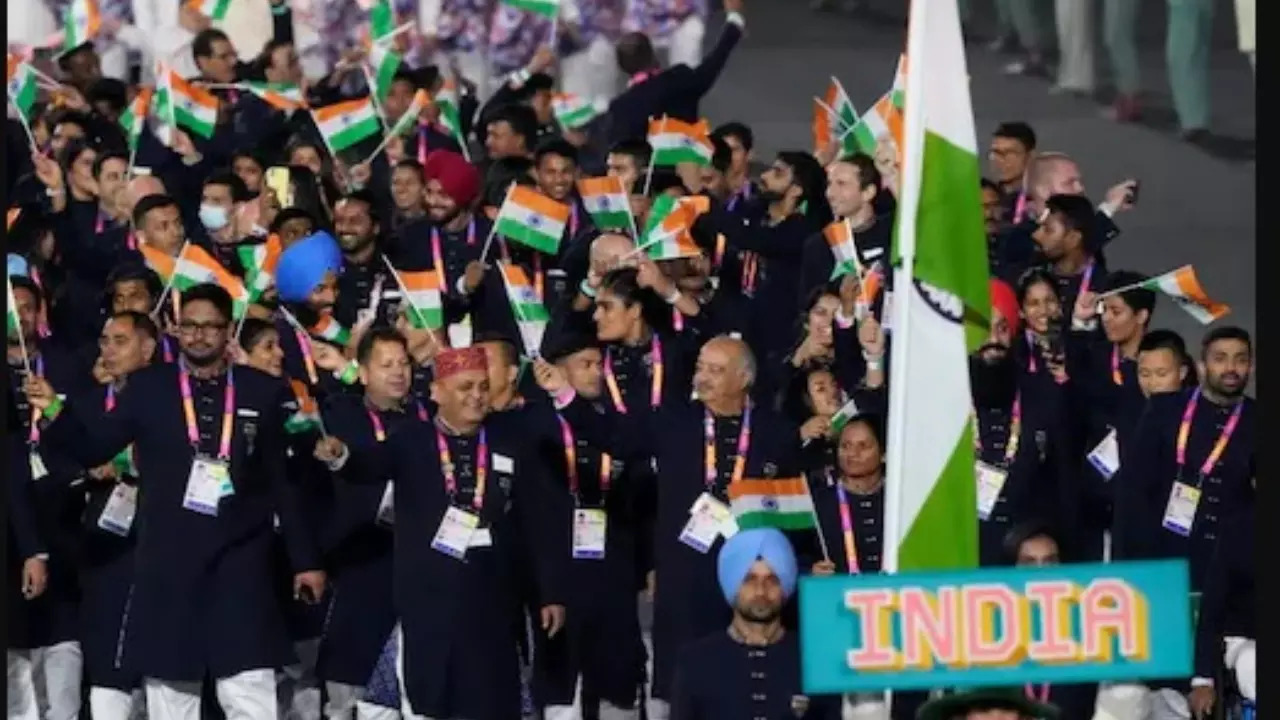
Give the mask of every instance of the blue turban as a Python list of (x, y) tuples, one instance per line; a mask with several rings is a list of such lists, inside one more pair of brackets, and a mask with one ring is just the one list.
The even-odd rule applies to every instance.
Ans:
[(326, 231), (319, 231), (287, 247), (281, 255), (276, 271), (276, 285), (280, 299), (285, 302), (295, 303), (304, 302), (322, 281), (327, 273), (340, 271), (342, 264), (342, 256), (340, 248), (334, 238)]
[(25, 258), (18, 254), (10, 253), (7, 256), (7, 276), (14, 276), (25, 277), (29, 275), (29, 263)]
[(796, 557), (790, 543), (782, 532), (773, 528), (759, 528), (741, 531), (725, 542), (719, 552), (718, 561), (718, 580), (726, 600), (730, 605), (734, 604), (739, 591), (755, 561), (762, 559), (768, 564), (780, 581), (785, 599), (789, 598), (795, 590), (798, 573)]

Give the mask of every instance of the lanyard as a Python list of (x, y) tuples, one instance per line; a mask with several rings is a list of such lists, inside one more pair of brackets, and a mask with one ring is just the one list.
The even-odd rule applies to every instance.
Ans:
[(104, 404), (104, 408), (105, 412), (111, 412), (116, 408), (115, 386), (109, 383), (107, 386)]
[(673, 307), (672, 311), (673, 329), (678, 333), (683, 331), (684, 327), (684, 316), (678, 309)]
[(302, 330), (295, 328), (294, 331), (303, 359), (303, 363), (311, 385), (317, 385), (319, 380), (310, 340)]
[[(383, 443), (387, 437), (384, 426), (378, 412), (371, 408), (365, 408), (368, 414), (373, 427), (375, 440), (379, 443)], [(417, 416), (422, 422), (428, 422), (429, 420), (426, 410), (420, 401), (415, 401), (416, 406)]]
[[(477, 446), (476, 469), (476, 479), (473, 500), (473, 506), (478, 514), (482, 510), (487, 479), (488, 463), (488, 457), (487, 438), (485, 428), (480, 428)], [(444, 480), (445, 491), (452, 501), (457, 492), (457, 484), (454, 466), (445, 436), (437, 426), (436, 435), (441, 470)]]
[[(1243, 401), (1238, 401), (1221, 433), (1215, 442), (1210, 453), (1200, 468), (1199, 477), (1202, 479), (1209, 475), (1217, 464), (1225, 450), (1239, 422), (1243, 406)], [(1181, 478), (1186, 462), (1186, 449), (1191, 429), (1191, 425), (1201, 392), (1198, 386), (1193, 392), (1184, 411), (1178, 433), (1175, 450), (1177, 466), (1177, 478)]]
[(1027, 199), (1025, 190), (1019, 192), (1015, 204), (1013, 222), (1015, 225), (1020, 223), (1025, 215), (1027, 208)]
[[(656, 409), (661, 402), (664, 370), (661, 342), (658, 336), (655, 332), (651, 340), (650, 356), (652, 363), (651, 392), (650, 409)], [(606, 383), (616, 411), (624, 415), (629, 412), (619, 387), (613, 368), (610, 349), (606, 348), (604, 363), (604, 374)]]
[(428, 124), (420, 122), (418, 132), (419, 141), (417, 151), (417, 157), (420, 166), (425, 167), (428, 153)]
[[(230, 456), (230, 449), (233, 430), (233, 420), (235, 408), (235, 392), (232, 368), (228, 366), (226, 381), (224, 392), (224, 404), (221, 428), (221, 435), (217, 457), (221, 460), (228, 460)], [(179, 362), (179, 382), (187, 431), (188, 440), (196, 454), (200, 453), (199, 445), (200, 439), (189, 373), (184, 363)]]
[(135, 231), (129, 230), (126, 235), (126, 244), (129, 250), (137, 251), (138, 247)]
[(579, 212), (577, 203), (570, 201), (570, 208), (571, 212), (568, 225), (569, 233), (569, 240), (571, 240), (577, 236), (579, 224)]
[(1029, 364), (1028, 369), (1030, 373), (1036, 373), (1038, 368), (1036, 360), (1037, 346), (1035, 342), (1034, 337), (1031, 331), (1027, 329), (1025, 336), (1028, 347)]
[(860, 574), (853, 528), (852, 515), (846, 491), (841, 483), (837, 480), (836, 487), (844, 546), (849, 574)]
[[(576, 443), (571, 427), (562, 416), (556, 415), (560, 426), (568, 474), (568, 484), (569, 492), (575, 497), (575, 504), (579, 502), (578, 494), (579, 486), (579, 477), (577, 465), (577, 458)], [(602, 452), (600, 462), (600, 490), (603, 497), (608, 491), (611, 477), (612, 463), (610, 455)]]
[(727, 210), (732, 213), (742, 200), (750, 199), (751, 193), (751, 185), (749, 181), (743, 185), (743, 187), (730, 198), (727, 204)]
[[(47, 338), (51, 335), (51, 331), (48, 321), (48, 302), (41, 302), (37, 320), (37, 332), (41, 338)], [(32, 265), (29, 269), (29, 277), (43, 295), (45, 290), (44, 286), (41, 280), (39, 271)]]
[(1077, 295), (1082, 295), (1089, 291), (1091, 280), (1095, 267), (1095, 261), (1091, 258), (1083, 271), (1080, 289)]
[(161, 342), (164, 361), (166, 364), (174, 362), (174, 357), (171, 345), (170, 337), (167, 334), (162, 336)]
[(1122, 373), (1120, 369), (1120, 351), (1118, 345), (1113, 345), (1110, 361), (1111, 375), (1113, 384), (1117, 386), (1122, 386), (1124, 382)]
[[(39, 444), (41, 436), (39, 425), (39, 421), (42, 413), (33, 406), (31, 409), (31, 417), (29, 425), (28, 444), (34, 446)], [(36, 377), (44, 377), (44, 363), (42, 355), (36, 355), (33, 362), (33, 372)]]
[[(440, 278), (442, 288), (447, 292), (448, 288), (446, 269), (442, 249), (441, 236), (438, 227), (432, 227), (430, 239), (433, 261)], [(473, 218), (468, 222), (466, 239), (468, 246), (475, 244), (475, 222)]]
[(1025, 685), (1025, 694), (1028, 699), (1042, 703), (1047, 703), (1049, 698), (1050, 683), (1045, 683), (1041, 685), (1038, 692), (1035, 685), (1029, 683)]
[(713, 261), (713, 266), (718, 273), (723, 261), (726, 249), (727, 240), (723, 233), (717, 233), (716, 240), (716, 244)]
[[(710, 411), (704, 409), (704, 428), (705, 444), (704, 449), (705, 485), (709, 492), (715, 485), (718, 478), (718, 468), (716, 446), (715, 421)], [(741, 427), (736, 446), (736, 455), (732, 472), (729, 482), (730, 485), (741, 480), (744, 474), (747, 456), (750, 444), (752, 407), (749, 400), (743, 412)]]
[(742, 257), (743, 265), (741, 282), (743, 291), (749, 295), (753, 294), (755, 290), (758, 273), (758, 269), (759, 257), (757, 253), (748, 251), (743, 253)]
[(95, 220), (95, 234), (100, 235), (105, 231), (105, 215), (100, 209)]
[[(1021, 414), (1020, 391), (1015, 397), (1011, 412), (1009, 427), (1009, 434), (1005, 446), (1002, 466), (1006, 469), (1011, 466), (1016, 456), (1020, 442), (1021, 430)], [(974, 446), (980, 456), (982, 450), (980, 431), (976, 410), (971, 413), (971, 419), (973, 426)]]

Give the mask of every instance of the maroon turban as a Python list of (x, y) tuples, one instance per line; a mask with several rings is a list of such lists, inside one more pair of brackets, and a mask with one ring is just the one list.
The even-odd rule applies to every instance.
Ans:
[(445, 194), (449, 196), (459, 207), (468, 208), (478, 195), (480, 184), (480, 176), (478, 170), (459, 154), (450, 151), (436, 150), (427, 156), (423, 174), (427, 181), (434, 180), (439, 181)]
[(488, 367), (486, 353), (483, 347), (472, 346), (465, 348), (451, 348), (440, 351), (435, 359), (434, 379), (440, 381), (444, 380), (460, 372), (475, 371), (487, 372)]

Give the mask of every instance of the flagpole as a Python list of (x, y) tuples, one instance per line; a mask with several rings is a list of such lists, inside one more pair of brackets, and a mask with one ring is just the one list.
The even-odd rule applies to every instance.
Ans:
[(32, 131), (23, 113), (13, 100), (11, 96), (8, 101), (14, 108), (17, 116), (28, 138), (30, 148), (34, 154), (39, 151)]
[[(30, 360), (20, 322), (17, 322), (16, 333), (25, 370), (27, 375), (30, 376), (31, 372)], [(15, 297), (13, 293), (11, 277), (6, 277), (8, 295), (8, 300), (14, 307), (9, 308), (8, 312), (12, 314), (17, 321), (17, 310)]]
[(811, 511), (815, 522), (815, 528), (824, 560), (830, 562), (830, 555), (823, 531), (820, 518), (807, 476), (801, 474), (801, 479), (804, 483), (806, 492), (809, 497)]
[[(154, 319), (160, 311), (166, 298), (172, 290), (174, 280), (177, 274), (176, 266), (170, 275), (163, 289), (161, 294), (157, 299), (155, 306), (150, 314)], [(175, 259), (175, 266), (176, 260), (182, 258), (190, 242), (189, 240), (183, 243), (178, 254)]]
[[(402, 280), (398, 272), (384, 253), (380, 253), (381, 258), (391, 273), (401, 291), (403, 300), (408, 302), (410, 310), (417, 315), (419, 311), (410, 298), (409, 293)], [(435, 330), (427, 328), (427, 333), (433, 344), (437, 345), (437, 349), (441, 349), (439, 341), (435, 335)], [(443, 299), (444, 293), (442, 288), (441, 296), (442, 298), (442, 318), (443, 316)], [(440, 273), (439, 269), (435, 269), (438, 278)]]
[[(651, 155), (646, 174), (645, 182), (642, 194), (647, 197), (649, 194), (652, 178), (655, 166), (656, 154), (656, 150), (651, 147)], [(664, 114), (661, 119), (660, 124), (660, 132), (664, 131), (666, 126), (667, 116)]]
[[(495, 220), (488, 234), (479, 259), (480, 263), (484, 263), (493, 240), (497, 233), (497, 223)], [(516, 184), (515, 182), (512, 182), (508, 189), (502, 205), (505, 206)], [(499, 218), (501, 215), (501, 206), (499, 209)]]

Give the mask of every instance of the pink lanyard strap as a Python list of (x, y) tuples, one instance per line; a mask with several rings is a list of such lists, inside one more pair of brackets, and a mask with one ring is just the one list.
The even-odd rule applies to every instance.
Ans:
[(860, 567), (858, 561), (852, 518), (852, 513), (845, 490), (837, 479), (836, 486), (843, 540), (849, 574), (860, 574)]
[[(41, 436), (41, 432), (39, 426), (39, 422), (42, 412), (32, 406), (28, 437), (28, 444), (33, 447), (39, 444)], [(42, 355), (36, 355), (33, 361), (32, 369), (35, 376), (43, 378), (45, 374), (44, 371), (44, 361)]]
[(1029, 363), (1028, 367), (1029, 373), (1038, 373), (1038, 366), (1036, 359), (1037, 348), (1032, 331), (1026, 330), (1025, 335), (1028, 348)]
[(568, 238), (571, 240), (577, 236), (579, 224), (579, 211), (577, 202), (570, 202), (570, 208), (571, 212), (568, 226), (569, 232)]
[[(578, 495), (579, 489), (579, 477), (577, 465), (577, 451), (575, 439), (570, 425), (561, 415), (557, 414), (557, 418), (560, 426), (566, 462), (568, 479), (568, 487), (570, 494), (574, 496), (576, 505), (579, 501)], [(608, 491), (610, 483), (612, 466), (611, 457), (606, 453), (602, 452), (600, 462), (600, 490), (603, 497)]]
[(316, 365), (314, 359), (312, 347), (310, 339), (302, 330), (295, 328), (294, 333), (302, 356), (304, 367), (309, 379), (311, 385), (315, 386), (319, 383), (319, 378)]
[[(664, 378), (664, 364), (661, 341), (658, 335), (654, 333), (651, 340), (650, 354), (652, 368), (650, 409), (656, 409), (661, 403)], [(627, 414), (628, 409), (614, 373), (610, 349), (606, 347), (603, 370), (606, 384), (616, 411), (623, 415)]]
[(1050, 683), (1045, 683), (1039, 686), (1038, 692), (1035, 685), (1028, 683), (1024, 687), (1025, 694), (1028, 699), (1042, 703), (1047, 703), (1049, 699)]
[[(221, 435), (217, 457), (221, 460), (229, 460), (235, 408), (235, 400), (234, 377), (231, 367), (228, 367), (224, 396), (224, 403), (221, 427)], [(194, 451), (200, 453), (199, 445), (200, 439), (189, 373), (184, 363), (179, 362), (179, 382), (188, 439)]]
[(1081, 283), (1078, 295), (1082, 295), (1089, 291), (1091, 281), (1095, 268), (1095, 261), (1091, 258), (1083, 271)]
[(115, 389), (114, 385), (108, 384), (106, 389), (106, 393), (104, 401), (104, 408), (105, 412), (112, 412), (115, 408), (117, 403), (115, 393)]
[[(1199, 471), (1199, 478), (1202, 480), (1210, 474), (1221, 458), (1239, 422), (1243, 407), (1243, 401), (1238, 401), (1222, 431), (1215, 442)], [(1176, 440), (1175, 455), (1177, 466), (1177, 479), (1181, 479), (1186, 462), (1186, 450), (1196, 407), (1202, 391), (1197, 387), (1193, 392), (1184, 410)]]
[(161, 340), (162, 350), (164, 361), (166, 363), (170, 363), (174, 362), (174, 356), (169, 335), (164, 335)]
[(365, 408), (373, 427), (375, 441), (380, 444), (386, 441), (386, 433), (381, 419), (376, 411), (371, 408)]
[[(710, 410), (704, 410), (704, 482), (708, 491), (714, 488), (718, 477), (718, 467), (716, 447), (715, 422)], [(742, 418), (742, 423), (737, 440), (733, 470), (729, 481), (730, 485), (741, 480), (745, 473), (745, 466), (750, 445), (752, 405), (748, 400)]]
[[(438, 227), (432, 227), (430, 238), (433, 261), (436, 270), (439, 274), (441, 285), (447, 291), (449, 287), (447, 277), (445, 262), (442, 249), (442, 240)], [(473, 217), (468, 223), (466, 241), (469, 246), (475, 245), (475, 222)]]
[(1111, 377), (1114, 385), (1121, 386), (1125, 383), (1120, 367), (1120, 351), (1118, 345), (1113, 345), (1110, 360)]
[[(472, 505), (478, 514), (482, 509), (487, 481), (488, 461), (487, 435), (485, 429), (480, 428), (477, 446), (475, 490)], [(441, 471), (443, 476), (445, 490), (451, 502), (457, 494), (457, 485), (455, 469), (445, 436), (437, 426), (435, 430)]]
[(418, 162), (420, 166), (425, 167), (428, 153), (428, 125), (424, 122), (419, 122), (418, 131), (417, 135), (419, 140), (417, 151)]

